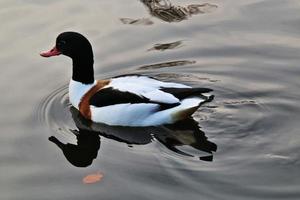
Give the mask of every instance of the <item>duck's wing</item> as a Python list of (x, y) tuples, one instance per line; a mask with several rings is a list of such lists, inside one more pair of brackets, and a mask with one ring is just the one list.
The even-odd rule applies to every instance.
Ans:
[[(135, 75), (125, 76), (127, 75), (118, 77), (112, 81), (111, 85), (116, 88), (122, 91), (129, 91), (139, 95), (142, 95), (156, 101), (161, 102), (167, 103), (171, 101), (176, 101), (183, 99), (190, 96), (201, 96), (202, 93), (208, 93), (214, 90), (207, 88), (193, 88), (189, 86), (183, 84), (170, 82), (163, 82), (151, 77), (140, 75)], [(174, 98), (174, 97), (178, 99), (176, 100)]]
[(178, 105), (183, 98), (193, 95), (197, 93), (210, 92), (210, 89), (200, 88), (192, 88), (183, 84), (174, 83), (170, 82), (163, 82), (150, 77), (138, 75), (132, 75), (128, 76), (123, 76), (110, 79), (110, 83), (93, 95), (90, 100), (90, 105), (98, 107), (102, 107), (111, 105), (122, 104), (131, 103), (129, 104), (146, 103), (153, 103), (158, 104), (165, 107), (172, 107)]
[(139, 103), (150, 103), (149, 99), (143, 96), (140, 96), (134, 93), (126, 91), (121, 91), (115, 88), (111, 87), (106, 87), (108, 88), (101, 89), (90, 98), (90, 105), (98, 107), (111, 106), (109, 105), (123, 104), (128, 103), (132, 104)]
[(182, 88), (188, 88), (190, 87), (182, 84), (164, 82), (145, 76), (133, 75), (128, 76), (123, 76), (110, 79), (110, 83), (96, 93), (90, 100), (90, 104), (99, 107), (117, 104), (128, 103), (134, 104), (135, 103), (146, 103), (169, 104), (177, 104), (181, 101), (172, 94), (161, 90), (161, 88), (175, 88), (173, 87)]

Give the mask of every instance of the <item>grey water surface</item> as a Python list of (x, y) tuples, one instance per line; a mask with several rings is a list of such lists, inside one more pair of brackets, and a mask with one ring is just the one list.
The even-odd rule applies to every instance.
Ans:
[[(0, 111), (0, 200), (78, 200), (104, 199), (223, 200), (296, 200), (300, 199), (300, 91), (300, 2), (296, 0), (168, 0), (116, 0), (104, 1), (94, 0), (84, 1), (76, 0), (52, 1), (30, 0), (0, 0), (0, 7), (0, 88), (1, 96)], [(92, 125), (79, 116), (69, 103), (67, 87), (71, 74), (71, 59), (59, 56), (46, 59), (39, 56), (39, 52), (53, 47), (57, 35), (62, 31), (78, 31), (88, 37), (93, 46), (95, 57), (95, 76), (100, 79), (125, 74), (147, 74), (166, 81), (174, 81), (194, 86), (211, 88), (215, 97), (213, 101), (202, 106), (194, 115), (194, 120), (170, 126), (141, 128), (111, 127), (104, 125)], [(103, 179), (93, 184), (83, 184), (84, 176), (98, 172), (103, 173)]]

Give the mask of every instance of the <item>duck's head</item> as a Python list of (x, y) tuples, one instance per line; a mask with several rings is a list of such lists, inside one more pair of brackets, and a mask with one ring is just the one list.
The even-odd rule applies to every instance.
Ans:
[(92, 47), (89, 41), (84, 36), (79, 33), (75, 32), (64, 32), (60, 34), (56, 39), (56, 43), (54, 47), (50, 50), (45, 52), (40, 53), (41, 56), (46, 57), (50, 57), (54, 56), (63, 55), (70, 57), (73, 61), (73, 72), (72, 79), (86, 84), (93, 83), (94, 79), (93, 62), (94, 64), (93, 56), (93, 52)]
[(89, 41), (82, 34), (75, 32), (64, 32), (60, 34), (59, 34), (57, 38), (56, 39), (56, 43), (54, 47), (50, 50), (45, 52), (42, 52), (40, 55), (44, 57), (50, 57), (60, 55), (65, 55), (72, 58), (73, 59), (85, 58), (89, 57), (93, 57), (92, 47)]

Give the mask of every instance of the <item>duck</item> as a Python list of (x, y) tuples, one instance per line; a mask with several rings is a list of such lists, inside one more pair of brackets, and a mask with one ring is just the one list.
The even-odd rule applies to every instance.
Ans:
[(208, 88), (193, 87), (180, 83), (161, 81), (156, 78), (141, 74), (127, 74), (101, 80), (95, 80), (94, 75), (94, 58), (92, 46), (86, 37), (77, 32), (69, 31), (58, 34), (55, 45), (51, 50), (40, 53), (42, 57), (50, 57), (64, 55), (72, 59), (72, 76), (68, 86), (69, 94), (69, 100), (72, 106), (78, 110), (83, 117), (92, 122), (106, 124), (112, 126), (126, 126), (135, 127), (158, 126), (166, 124), (171, 124), (192, 117), (191, 115), (203, 104), (212, 100), (214, 96), (206, 94), (213, 90)]

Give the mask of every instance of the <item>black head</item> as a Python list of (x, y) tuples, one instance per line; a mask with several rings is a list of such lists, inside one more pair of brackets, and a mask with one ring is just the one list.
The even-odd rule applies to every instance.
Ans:
[(78, 33), (74, 32), (64, 32), (59, 35), (56, 40), (56, 47), (62, 54), (70, 57), (74, 59), (84, 56), (85, 57), (93, 57), (92, 47), (88, 40), (82, 35)]
[(56, 39), (56, 43), (54, 48), (47, 52), (41, 53), (41, 56), (48, 57), (49, 57), (62, 54), (70, 57), (73, 59), (79, 59), (82, 57), (92, 57), (93, 59), (93, 54), (92, 47), (89, 41), (84, 36), (79, 33), (75, 32), (64, 32), (60, 34), (59, 34), (57, 38)]
[(84, 36), (79, 33), (75, 32), (64, 32), (60, 34), (56, 39), (56, 43), (54, 47), (50, 51), (39, 54), (44, 57), (49, 57), (56, 56), (62, 54), (72, 58), (73, 62), (73, 77), (72, 75), (73, 80), (79, 81), (83, 83), (93, 83), (94, 79), (93, 74), (93, 52), (92, 47), (89, 41)]

